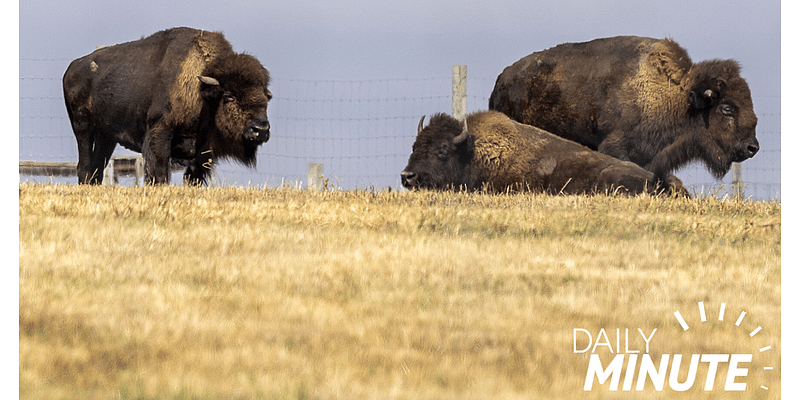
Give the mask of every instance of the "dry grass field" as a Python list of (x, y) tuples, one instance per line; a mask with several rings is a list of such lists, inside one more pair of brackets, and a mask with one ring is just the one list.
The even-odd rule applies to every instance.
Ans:
[[(19, 335), (20, 399), (589, 399), (624, 398), (777, 399), (781, 397), (781, 204), (777, 202), (734, 202), (711, 198), (690, 200), (654, 197), (499, 195), (428, 192), (324, 191), (217, 187), (87, 187), (19, 183)], [(704, 390), (711, 362), (700, 362), (694, 384), (687, 392), (671, 389), (669, 373), (660, 392), (649, 379), (642, 389), (623, 390), (624, 374), (614, 392), (609, 379), (583, 391), (592, 351), (579, 352), (591, 344), (605, 369), (615, 355), (630, 351), (648, 352), (657, 368), (662, 355), (683, 355), (678, 382), (686, 382), (691, 354), (752, 354), (751, 362), (737, 365), (747, 370), (733, 381), (746, 384), (745, 391), (724, 391), (730, 363), (719, 362), (712, 390)], [(690, 328), (684, 331), (674, 314), (678, 310)], [(595, 338), (593, 343), (574, 329), (585, 329)], [(707, 320), (702, 322), (698, 302), (703, 302)], [(647, 349), (638, 328), (651, 337)], [(722, 302), (726, 304), (722, 322), (718, 319)]]

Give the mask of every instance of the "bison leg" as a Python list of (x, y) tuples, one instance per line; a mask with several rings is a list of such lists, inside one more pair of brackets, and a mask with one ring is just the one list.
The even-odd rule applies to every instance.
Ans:
[(142, 153), (145, 166), (145, 184), (167, 184), (170, 180), (170, 175), (171, 133), (167, 130), (161, 127), (156, 127), (148, 130), (145, 136), (142, 148)]
[(632, 163), (628, 162), (620, 162), (611, 165), (603, 169), (598, 176), (597, 189), (609, 191), (619, 190), (626, 194), (637, 194), (644, 191), (653, 192), (656, 188), (652, 174)]
[[(697, 156), (698, 145), (688, 136), (684, 136), (662, 150), (646, 165), (641, 165), (644, 169), (653, 173), (653, 177), (649, 178), (652, 188), (647, 191), (654, 192), (667, 192), (681, 195), (687, 197), (691, 197), (680, 180), (670, 172), (684, 165)], [(599, 148), (600, 152), (624, 161), (634, 161), (627, 158), (628, 151), (624, 145), (624, 137), (616, 131), (608, 135)]]
[(101, 134), (97, 135), (83, 131), (76, 135), (78, 142), (79, 160), (77, 166), (78, 179), (80, 184), (98, 184), (102, 183), (103, 172), (111, 156), (117, 143)]
[(116, 144), (113, 140), (105, 137), (102, 132), (91, 129), (85, 119), (76, 116), (72, 121), (73, 130), (77, 141), (78, 153), (77, 174), (79, 184), (100, 184), (102, 181), (103, 171), (107, 163), (110, 158)]
[(191, 185), (202, 185), (207, 183), (206, 180), (208, 175), (211, 171), (213, 164), (212, 154), (211, 150), (207, 150), (203, 151), (200, 151), (187, 168), (184, 175), (184, 183)]
[(78, 159), (77, 168), (78, 182), (81, 184), (95, 184), (99, 183), (97, 178), (101, 175), (101, 171), (93, 171), (92, 166), (92, 157), (94, 141), (94, 135), (89, 131), (85, 129), (82, 130), (74, 129), (78, 148)]
[(671, 174), (666, 178), (666, 188), (668, 189), (670, 194), (680, 196), (678, 197), (692, 198), (692, 196), (689, 192), (685, 187), (680, 179), (675, 176)]
[(114, 140), (102, 134), (99, 134), (95, 136), (94, 148), (92, 154), (90, 170), (92, 174), (92, 183), (95, 184), (102, 183), (103, 172), (113, 153), (116, 143)]
[(598, 178), (598, 190), (613, 190), (618, 189), (627, 194), (638, 194), (644, 192), (659, 194), (663, 193), (690, 198), (692, 198), (680, 179), (670, 173), (664, 181), (656, 181), (654, 175), (632, 163), (628, 162), (612, 165), (602, 170)]
[(703, 146), (690, 136), (686, 135), (679, 138), (656, 154), (650, 162), (644, 168), (654, 173), (656, 179), (662, 182), (666, 182), (671, 174), (672, 171), (681, 167), (698, 157)]
[(608, 155), (623, 161), (634, 162), (628, 156), (629, 151), (625, 143), (625, 138), (622, 132), (618, 130), (615, 130), (608, 134), (606, 138), (599, 145), (597, 150), (601, 153)]

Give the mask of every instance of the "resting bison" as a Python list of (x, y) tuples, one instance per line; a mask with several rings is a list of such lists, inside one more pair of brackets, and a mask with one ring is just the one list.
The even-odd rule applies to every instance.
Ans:
[[(656, 191), (653, 174), (634, 164), (595, 151), (537, 128), (519, 123), (498, 112), (486, 111), (469, 115), (466, 130), (456, 118), (443, 114), (436, 114), (424, 129), (422, 117), (419, 124), (417, 137), (407, 166), (401, 174), (402, 185), (408, 189), (421, 188), (447, 189), (456, 188), (471, 190), (485, 189), (495, 192), (524, 190), (566, 194), (620, 191), (631, 194)], [(680, 180), (671, 176), (667, 183), (672, 191), (688, 195)]]
[(221, 33), (184, 28), (163, 30), (140, 40), (102, 48), (71, 63), (63, 76), (64, 96), (69, 117), (77, 140), (79, 157), (77, 170), (80, 183), (99, 183), (105, 166), (118, 142), (127, 149), (143, 153), (146, 183), (168, 183), (170, 176), (169, 168), (171, 159), (189, 162), (184, 177), (188, 182), (203, 183), (214, 162), (222, 158), (230, 158), (249, 166), (255, 166), (257, 147), (269, 139), (268, 102), (272, 96), (268, 89), (269, 73), (254, 56), (235, 52)]
[(720, 179), (729, 171), (732, 162), (740, 162), (754, 156), (759, 149), (755, 129), (757, 121), (748, 84), (739, 74), (739, 64), (732, 60), (715, 60), (693, 63), (685, 50), (672, 40), (634, 37), (615, 37), (583, 43), (565, 44), (526, 56), (504, 70), (498, 77), (489, 101), (489, 109), (499, 111), (522, 123), (532, 125), (620, 159), (633, 162), (652, 172), (662, 181), (671, 172), (694, 160), (702, 160), (713, 175)]

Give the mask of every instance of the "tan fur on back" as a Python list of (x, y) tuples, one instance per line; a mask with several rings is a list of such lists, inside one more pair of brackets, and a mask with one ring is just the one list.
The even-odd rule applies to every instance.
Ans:
[(665, 39), (654, 43), (644, 43), (639, 46), (643, 54), (640, 58), (638, 72), (629, 80), (623, 84), (623, 90), (640, 114), (651, 116), (653, 121), (675, 121), (680, 120), (677, 115), (685, 111), (687, 95), (686, 93), (690, 69), (692, 62), (687, 53), (675, 42), (669, 39)]
[(488, 180), (493, 181), (495, 185), (513, 184), (526, 176), (527, 160), (540, 152), (543, 145), (542, 140), (537, 140), (529, 134), (519, 132), (520, 127), (525, 127), (515, 122), (503, 114), (495, 111), (486, 111), (473, 114), (468, 118), (468, 128), (471, 135), (475, 136), (475, 155), (474, 160), (481, 170), (485, 172)]

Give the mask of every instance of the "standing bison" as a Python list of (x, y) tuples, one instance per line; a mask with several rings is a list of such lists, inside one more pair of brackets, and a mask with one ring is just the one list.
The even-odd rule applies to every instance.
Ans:
[[(423, 118), (419, 123), (417, 137), (407, 166), (401, 174), (402, 185), (408, 189), (421, 188), (445, 189), (450, 188), (473, 190), (485, 189), (495, 192), (526, 190), (541, 192), (567, 194), (622, 191), (629, 194), (657, 191), (653, 174), (634, 164), (595, 151), (537, 128), (519, 123), (498, 112), (485, 111), (470, 115), (467, 120), (467, 130), (456, 118), (443, 114), (434, 115), (427, 127), (423, 128)], [(689, 195), (678, 178), (670, 177), (667, 182), (669, 189), (674, 192)]]
[(713, 175), (720, 180), (729, 170), (732, 162), (740, 162), (754, 156), (759, 149), (755, 128), (757, 121), (748, 85), (740, 75), (740, 65), (734, 60), (715, 60), (693, 63), (685, 50), (672, 40), (635, 37), (614, 37), (582, 43), (564, 44), (526, 56), (504, 70), (498, 77), (489, 101), (489, 109), (501, 112), (522, 123), (535, 126), (617, 158), (635, 163), (654, 173), (659, 180), (665, 180), (670, 173), (694, 160), (702, 160)]
[(203, 183), (215, 162), (222, 158), (230, 158), (249, 166), (255, 166), (257, 147), (269, 140), (270, 128), (267, 116), (267, 105), (272, 96), (268, 89), (269, 73), (255, 57), (246, 54), (236, 53), (221, 33), (184, 28), (163, 30), (140, 40), (102, 48), (71, 63), (64, 74), (63, 87), (67, 110), (78, 145), (78, 178), (80, 183), (97, 184), (116, 144), (143, 154), (145, 169), (145, 181), (149, 183), (169, 183), (171, 158), (189, 163), (183, 178), (189, 182)]

